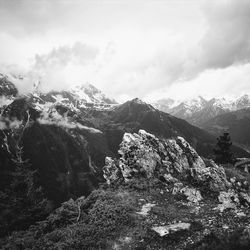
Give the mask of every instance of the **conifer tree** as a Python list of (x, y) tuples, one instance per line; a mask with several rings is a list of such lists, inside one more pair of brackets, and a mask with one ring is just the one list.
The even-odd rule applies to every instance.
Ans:
[(230, 163), (234, 163), (235, 159), (235, 158), (231, 150), (232, 143), (231, 140), (230, 136), (228, 132), (224, 132), (223, 135), (219, 136), (219, 138), (217, 138), (217, 143), (215, 149), (214, 147), (215, 158), (215, 162), (221, 164)]
[(23, 158), (23, 144), (22, 139), (24, 130), (28, 127), (30, 116), (28, 112), (28, 119), (17, 127), (13, 129), (3, 132), (4, 138), (3, 137), (4, 148), (9, 155), (12, 163), (10, 166), (12, 169), (9, 174), (9, 184), (0, 191), (0, 218), (1, 222), (0, 227), (0, 237), (5, 235), (14, 230), (26, 229), (30, 225), (43, 218), (48, 214), (52, 207), (48, 200), (46, 199), (42, 189), (38, 183), (38, 174), (36, 170), (34, 170), (28, 160)]

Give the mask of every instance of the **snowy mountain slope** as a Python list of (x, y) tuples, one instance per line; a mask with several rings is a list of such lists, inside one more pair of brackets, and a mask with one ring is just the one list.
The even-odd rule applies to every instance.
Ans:
[[(84, 84), (77, 84), (66, 90), (58, 91), (52, 91), (44, 93), (39, 90), (42, 84), (39, 80), (33, 83), (33, 92), (29, 93), (26, 95), (38, 110), (46, 110), (50, 107), (56, 105), (60, 105), (65, 106), (75, 111), (79, 111), (79, 109), (86, 109), (90, 108), (99, 109), (107, 109), (118, 103), (113, 99), (109, 98), (93, 85), (88, 83)], [(6, 101), (6, 106), (18, 95), (18, 91), (15, 85), (16, 80), (21, 81), (26, 78), (25, 76), (10, 74), (4, 74), (0, 73), (0, 103), (2, 107)]]
[(200, 96), (192, 99), (180, 102), (172, 99), (163, 99), (151, 104), (155, 107), (162, 111), (166, 112), (175, 116), (179, 118), (184, 119), (193, 124), (198, 126), (204, 123), (208, 120), (218, 115), (221, 115), (232, 111), (236, 111), (241, 109), (250, 107), (250, 95), (245, 95), (238, 98), (233, 99), (225, 98), (215, 98), (207, 100)]
[(11, 77), (0, 73), (0, 109), (4, 108), (5, 107), (11, 103), (17, 95), (18, 93), (18, 91), (14, 84), (11, 81)]
[(48, 93), (44, 94), (37, 91), (29, 95), (37, 109), (43, 110), (56, 105), (60, 105), (65, 106), (70, 109), (75, 111), (79, 111), (81, 109), (87, 109), (91, 108), (99, 110), (112, 108), (111, 107), (116, 104), (116, 101), (107, 97), (99, 90), (91, 84), (84, 84), (80, 85), (76, 85), (68, 90), (58, 91), (52, 91)]

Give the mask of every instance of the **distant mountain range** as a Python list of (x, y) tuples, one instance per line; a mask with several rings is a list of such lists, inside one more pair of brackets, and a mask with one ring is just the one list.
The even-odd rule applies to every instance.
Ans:
[(185, 120), (192, 124), (201, 128), (207, 131), (215, 136), (217, 136), (226, 131), (230, 133), (232, 140), (234, 144), (239, 146), (250, 152), (250, 138), (249, 134), (250, 128), (250, 95), (244, 95), (236, 99), (214, 98), (210, 100), (207, 100), (200, 96), (196, 98), (187, 101), (179, 102), (172, 99), (163, 99), (156, 102), (152, 104), (160, 110), (168, 113)]
[[(135, 133), (142, 129), (154, 134), (160, 138), (165, 139), (180, 136), (184, 137), (202, 156), (211, 156), (213, 148), (216, 142), (216, 137), (202, 129), (190, 124), (186, 121), (161, 111), (137, 98), (122, 104), (117, 104), (114, 100), (107, 97), (99, 90), (89, 84), (75, 86), (67, 91), (53, 91), (45, 94), (38, 91), (25, 95), (18, 95), (17, 89), (8, 77), (2, 76), (0, 83), (1, 88), (0, 99), (4, 100), (0, 107), (1, 112), (0, 121), (0, 185), (7, 185), (6, 181), (13, 166), (13, 158), (15, 154), (16, 132), (20, 137), (18, 141), (22, 143), (23, 156), (39, 174), (39, 182), (42, 186), (48, 199), (53, 201), (57, 204), (73, 196), (88, 195), (102, 180), (102, 170), (106, 156), (117, 156), (120, 143), (125, 132)], [(234, 146), (233, 150), (238, 157), (246, 157), (250, 156), (244, 149)]]
[(203, 124), (210, 119), (215, 117), (232, 111), (236, 111), (242, 109), (250, 107), (250, 95), (245, 95), (235, 99), (215, 98), (207, 100), (200, 96), (196, 98), (190, 100), (184, 101), (177, 101), (173, 99), (169, 98), (160, 100), (156, 102), (152, 103), (153, 106), (162, 111), (173, 115), (179, 118), (184, 119), (194, 125), (199, 126)]
[[(199, 155), (208, 158), (213, 158), (213, 149), (216, 143), (216, 133), (212, 128), (210, 133), (168, 113), (161, 111), (137, 98), (118, 105), (113, 99), (107, 97), (92, 85), (88, 84), (75, 86), (68, 90), (43, 93), (36, 90), (26, 95), (19, 95), (11, 77), (0, 75), (0, 82), (0, 201), (0, 219), (5, 222), (0, 225), (0, 237), (7, 236), (14, 230), (26, 230), (36, 222), (45, 219), (53, 210), (61, 205), (68, 207), (77, 197), (85, 196), (96, 202), (95, 193), (104, 194), (97, 187), (106, 187), (103, 171), (108, 159), (112, 159), (109, 168), (111, 176), (120, 176), (114, 167), (114, 163), (124, 168), (117, 160), (121, 156), (133, 166), (133, 175), (137, 173), (138, 160), (146, 169), (153, 164), (160, 181), (157, 185), (162, 182), (165, 190), (169, 177), (164, 172), (178, 175), (186, 184), (187, 180), (196, 187), (198, 183), (191, 178), (195, 175), (202, 179), (202, 188), (207, 191), (211, 179), (215, 178), (217, 188), (224, 187), (220, 181), (221, 173), (218, 166), (213, 167), (208, 175), (206, 164)], [(250, 158), (250, 153), (241, 147), (234, 144), (232, 148), (237, 157)], [(134, 137), (136, 142), (143, 135), (144, 143), (131, 144), (128, 138)], [(52, 219), (56, 225), (61, 227), (60, 221), (66, 221), (59, 214), (55, 221), (52, 214)], [(83, 206), (92, 210), (90, 203), (84, 201), (84, 205), (78, 205), (77, 215)], [(135, 190), (145, 190), (140, 179), (138, 179)], [(121, 152), (121, 145), (127, 140), (126, 150)], [(171, 161), (176, 165), (173, 173), (170, 167)], [(81, 224), (78, 219), (74, 219), (74, 223)], [(117, 190), (122, 200), (123, 193)], [(81, 212), (80, 217), (85, 217), (85, 212)], [(106, 205), (111, 201), (104, 198)], [(52, 224), (46, 224), (46, 228), (50, 228)], [(178, 138), (179, 144), (172, 138)], [(139, 170), (138, 175), (145, 174)], [(70, 212), (65, 214), (73, 214), (69, 206)], [(123, 208), (116, 209), (120, 213)], [(102, 228), (97, 220), (98, 228)], [(189, 147), (188, 141), (194, 148)], [(167, 178), (163, 183), (162, 177)], [(97, 218), (94, 212), (94, 221)], [(105, 225), (107, 220), (104, 215)], [(107, 213), (113, 215), (113, 211)], [(189, 168), (193, 169), (185, 172)]]

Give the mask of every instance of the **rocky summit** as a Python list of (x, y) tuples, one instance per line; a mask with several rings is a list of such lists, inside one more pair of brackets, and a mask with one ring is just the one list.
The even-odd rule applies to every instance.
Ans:
[(111, 157), (106, 157), (103, 173), (106, 182), (88, 196), (65, 202), (46, 219), (32, 226), (27, 230), (14, 233), (1, 241), (5, 249), (59, 249), (170, 249), (249, 249), (250, 243), (250, 220), (249, 207), (250, 203), (249, 188), (249, 176), (244, 177), (235, 170), (225, 169), (212, 161), (201, 157), (184, 138), (160, 139), (142, 129), (137, 133), (125, 133), (119, 147), (117, 158)]
[(139, 178), (143, 176), (150, 178), (155, 177), (166, 182), (178, 184), (189, 183), (205, 188), (214, 192), (225, 190), (231, 186), (227, 180), (224, 168), (217, 165), (211, 160), (202, 159), (184, 138), (180, 137), (173, 139), (161, 140), (149, 133), (143, 130), (139, 130), (138, 134), (125, 133), (119, 151), (120, 158), (117, 161), (109, 157), (106, 158), (106, 164), (104, 168), (104, 177), (109, 184), (120, 180), (127, 182), (135, 178)]

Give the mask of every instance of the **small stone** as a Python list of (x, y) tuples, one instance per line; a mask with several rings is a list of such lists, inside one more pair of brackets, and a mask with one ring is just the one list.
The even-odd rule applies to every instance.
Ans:
[(151, 228), (156, 232), (162, 237), (169, 234), (169, 233), (174, 232), (185, 230), (188, 230), (190, 228), (191, 224), (189, 223), (184, 223), (180, 222), (182, 223), (177, 223), (169, 225), (163, 226), (159, 226)]
[(200, 191), (194, 188), (185, 187), (179, 191), (184, 194), (187, 198), (187, 200), (193, 203), (197, 203), (202, 200), (202, 197)]
[(220, 203), (218, 206), (219, 207), (214, 208), (214, 210), (220, 210), (220, 212), (222, 212), (227, 209), (236, 209), (238, 204), (239, 204), (239, 200), (238, 196), (235, 192), (234, 190), (229, 190), (226, 192), (220, 192), (218, 199)]
[(243, 212), (239, 212), (235, 214), (239, 217), (245, 217), (247, 215)]
[(233, 177), (231, 179), (230, 177), (230, 182), (233, 183), (235, 183), (236, 179), (237, 178)]
[(171, 183), (177, 183), (175, 182), (179, 181), (170, 174), (164, 174), (164, 179), (165, 177), (166, 182)]
[(146, 203), (148, 204), (144, 204), (142, 207), (141, 211), (139, 212), (135, 212), (138, 214), (143, 216), (147, 216), (151, 209), (151, 208), (155, 206), (157, 204), (150, 203)]

